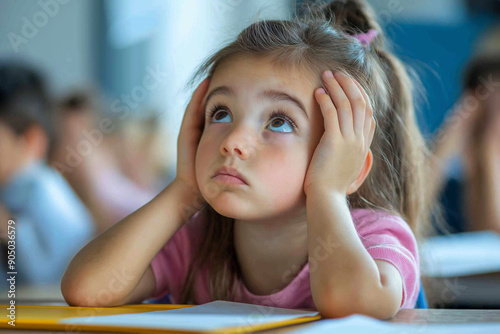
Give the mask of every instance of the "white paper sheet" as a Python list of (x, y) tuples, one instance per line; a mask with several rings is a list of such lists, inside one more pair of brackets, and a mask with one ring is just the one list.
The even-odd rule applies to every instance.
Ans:
[(294, 319), (305, 316), (315, 316), (319, 312), (312, 312), (281, 308), (270, 307), (250, 304), (222, 301), (213, 301), (213, 302), (191, 307), (179, 309), (107, 316), (83, 317), (63, 319), (59, 323), (93, 325), (104, 325), (149, 328), (159, 328), (185, 330), (214, 330), (226, 327), (241, 326), (247, 326), (255, 324), (261, 324)]
[(292, 330), (289, 333), (298, 334), (323, 334), (343, 333), (356, 334), (424, 334), (496, 334), (500, 333), (500, 323), (436, 324), (413, 324), (393, 323), (386, 321), (377, 320), (366, 316), (358, 315), (353, 315), (348, 317), (337, 319), (325, 319), (307, 324), (301, 325), (302, 329)]
[(500, 271), (500, 235), (489, 231), (482, 232), (471, 232), (442, 236), (431, 237), (424, 241), (420, 246), (422, 269), (422, 274), (433, 277), (455, 277), (496, 272)]

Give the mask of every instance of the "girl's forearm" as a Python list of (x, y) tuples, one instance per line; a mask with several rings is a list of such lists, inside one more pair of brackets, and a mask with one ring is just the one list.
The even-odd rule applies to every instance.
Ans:
[(383, 303), (372, 304), (367, 300), (373, 296), (379, 296), (382, 288), (378, 267), (363, 245), (357, 233), (344, 194), (325, 191), (316, 191), (307, 196), (308, 247), (309, 251), (310, 279), (313, 299), (318, 311), (329, 317), (340, 317), (355, 313), (361, 313), (386, 319), (387, 315), (383, 307)]
[[(66, 299), (76, 304), (92, 305), (99, 294), (105, 293), (109, 296), (109, 304), (122, 299), (132, 292), (154, 257), (175, 233), (203, 204), (197, 193), (190, 191), (188, 187), (181, 183), (174, 181), (152, 200), (148, 203), (99, 235), (78, 252), (69, 265), (61, 282), (61, 290)], [(111, 282), (120, 281), (120, 289), (110, 287)]]

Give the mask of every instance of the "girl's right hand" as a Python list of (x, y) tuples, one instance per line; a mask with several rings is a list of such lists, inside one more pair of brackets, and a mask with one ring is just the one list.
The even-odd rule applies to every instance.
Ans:
[(205, 120), (203, 107), (204, 99), (208, 89), (210, 78), (207, 77), (204, 81), (202, 81), (194, 92), (185, 112), (181, 126), (177, 144), (177, 172), (175, 181), (189, 187), (191, 193), (201, 196), (197, 182), (195, 172), (195, 160), (197, 148), (202, 134)]

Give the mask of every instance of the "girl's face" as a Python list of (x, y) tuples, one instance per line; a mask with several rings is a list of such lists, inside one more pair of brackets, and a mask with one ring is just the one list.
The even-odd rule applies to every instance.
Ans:
[[(321, 86), (321, 77), (296, 69), (286, 71), (269, 64), (265, 58), (247, 57), (232, 60), (219, 65), (212, 76), (208, 90), (205, 111), (205, 124), (196, 155), (196, 175), (199, 188), (206, 201), (221, 215), (240, 220), (261, 219), (290, 216), (304, 208), (306, 203), (303, 185), (309, 163), (316, 147), (324, 131), (323, 117), (313, 94), (315, 89)], [(229, 184), (211, 177), (222, 166), (234, 167), (246, 180), (248, 184)], [(283, 111), (287, 116), (277, 115), (271, 116), (276, 111)]]

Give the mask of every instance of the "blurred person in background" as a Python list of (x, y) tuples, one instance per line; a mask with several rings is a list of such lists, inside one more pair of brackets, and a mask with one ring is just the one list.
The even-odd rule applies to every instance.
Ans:
[(135, 119), (125, 122), (113, 140), (115, 146), (121, 168), (124, 174), (144, 189), (149, 189), (156, 195), (172, 181), (176, 174), (171, 169), (170, 161), (167, 157), (168, 153), (164, 148), (167, 135), (160, 131), (158, 119), (154, 112), (149, 112), (146, 116), (136, 120)]
[[(93, 215), (98, 234), (151, 200), (161, 189), (162, 183), (157, 180), (161, 171), (159, 160), (161, 151), (158, 147), (158, 132), (154, 124), (140, 122), (134, 119), (122, 119), (105, 116), (96, 94), (88, 91), (78, 91), (70, 94), (60, 102), (57, 113), (60, 125), (58, 140), (50, 156), (50, 164), (57, 168), (68, 181)], [(109, 120), (104, 127), (103, 120)]]
[(464, 79), (464, 94), (444, 121), (434, 140), (434, 145), (435, 187), (435, 193), (441, 196), (447, 219), (451, 233), (484, 230), (488, 230), (500, 233), (500, 25), (489, 31), (480, 43), (477, 54), (472, 58), (466, 67)]
[[(47, 92), (44, 80), (40, 74), (26, 65), (15, 63), (0, 63), (0, 242), (2, 246), (2, 272), (18, 271), (16, 283), (33, 285), (44, 284), (58, 284), (67, 266), (72, 258), (94, 235), (94, 224), (86, 208), (61, 175), (46, 163), (46, 156), (54, 137), (53, 130), (52, 104)], [(8, 231), (15, 231), (15, 268), (6, 268), (6, 249), (12, 236)], [(12, 227), (8, 227), (8, 220), (13, 220)], [(6, 284), (6, 280), (2, 278), (2, 284)]]

